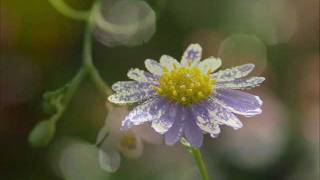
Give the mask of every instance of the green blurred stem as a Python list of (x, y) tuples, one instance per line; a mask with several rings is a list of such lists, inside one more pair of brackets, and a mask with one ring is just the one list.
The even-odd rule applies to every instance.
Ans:
[(88, 71), (83, 67), (82, 66), (76, 75), (71, 81), (68, 85), (68, 90), (65, 96), (64, 97), (63, 103), (59, 109), (61, 110), (59, 111), (55, 114), (54, 113), (53, 117), (50, 119), (56, 123), (58, 121), (65, 111), (75, 92), (78, 88), (82, 81), (85, 77), (86, 76)]
[[(84, 34), (83, 51), (83, 64), (80, 70), (76, 76), (72, 81), (70, 85), (70, 89), (77, 89), (78, 85), (76, 82), (80, 82), (87, 72), (91, 79), (98, 89), (102, 94), (107, 95), (111, 94), (112, 92), (108, 85), (104, 81), (96, 68), (93, 63), (92, 54), (92, 33), (94, 26), (95, 21), (93, 17), (99, 9), (100, 4), (100, 0), (96, 0), (96, 1), (90, 11), (82, 11), (76, 10), (69, 6), (62, 0), (49, 0), (52, 6), (59, 12), (67, 17), (78, 20), (84, 20), (87, 22), (86, 29)], [(76, 85), (73, 85), (74, 80), (75, 82)]]
[(62, 98), (60, 99), (56, 99), (57, 103), (55, 104), (57, 111), (50, 117), (49, 121), (40, 122), (32, 131), (29, 136), (29, 142), (34, 146), (44, 146), (48, 144), (54, 135), (55, 129), (55, 125), (64, 113), (76, 91), (79, 87), (84, 78), (88, 75), (101, 93), (106, 97), (112, 93), (111, 89), (109, 87), (103, 80), (93, 63), (92, 52), (92, 34), (94, 26), (94, 21), (93, 17), (99, 9), (100, 5), (100, 0), (96, 1), (93, 6), (89, 13), (85, 12), (79, 11), (74, 10), (66, 5), (62, 0), (49, 0), (54, 7), (62, 14), (75, 19), (80, 19), (86, 21), (86, 29), (84, 33), (83, 49), (83, 53), (82, 58), (83, 62), (78, 72), (74, 77), (67, 85), (67, 90), (64, 95), (57, 98)]
[(108, 85), (105, 82), (100, 75), (99, 72), (94, 65), (93, 62), (92, 53), (93, 55), (92, 48), (92, 34), (94, 26), (95, 21), (94, 20), (94, 16), (97, 12), (100, 6), (100, 2), (101, 1), (97, 0), (95, 4), (93, 6), (90, 15), (88, 19), (87, 26), (84, 35), (83, 54), (83, 64), (87, 69), (91, 79), (101, 93), (106, 95), (110, 95), (112, 92)]
[(205, 165), (203, 161), (202, 156), (200, 150), (195, 148), (189, 147), (188, 150), (193, 157), (197, 165), (201, 176), (203, 180), (209, 180), (209, 179)]
[(65, 0), (49, 0), (50, 4), (58, 11), (65, 16), (71, 18), (71, 19), (80, 20), (87, 20), (89, 16), (90, 12), (86, 11), (76, 10), (69, 6), (63, 1)]
[[(85, 17), (87, 22), (86, 29), (84, 33), (83, 52), (82, 59), (83, 57), (83, 63), (80, 69), (76, 75), (69, 84), (67, 94), (65, 95), (63, 103), (61, 108), (62, 110), (55, 114), (52, 120), (55, 122), (57, 122), (63, 114), (70, 101), (84, 78), (88, 75), (101, 93), (105, 96), (109, 96), (112, 92), (108, 85), (104, 81), (96, 68), (93, 63), (92, 54), (92, 33), (94, 26), (94, 22), (93, 15), (98, 9), (100, 4), (98, 0), (93, 6), (89, 13), (80, 12), (72, 14), (72, 16), (80, 18)], [(64, 1), (56, 0), (49, 0), (56, 8), (60, 12), (63, 14), (67, 12), (77, 12), (75, 11), (68, 11), (71, 9), (62, 2)], [(72, 13), (68, 14), (71, 15)]]

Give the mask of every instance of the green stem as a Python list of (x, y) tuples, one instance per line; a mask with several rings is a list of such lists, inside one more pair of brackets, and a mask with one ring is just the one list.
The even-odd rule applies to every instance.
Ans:
[(83, 64), (88, 70), (91, 79), (98, 89), (99, 90), (100, 90), (102, 94), (109, 95), (113, 92), (112, 91), (109, 87), (104, 81), (99, 73), (99, 72), (94, 65), (93, 62), (92, 53), (93, 55), (92, 48), (92, 35), (95, 21), (94, 20), (94, 16), (97, 12), (99, 9), (100, 5), (100, 1), (98, 0), (93, 6), (90, 15), (88, 19), (87, 26), (84, 35), (83, 54)]
[(189, 150), (189, 151), (193, 157), (197, 165), (201, 176), (203, 180), (209, 180), (209, 179), (205, 165), (203, 161), (201, 153), (199, 149), (194, 148), (191, 147), (187, 149)]
[(63, 0), (49, 0), (50, 4), (58, 11), (65, 16), (76, 20), (87, 20), (89, 16), (90, 12), (86, 11), (76, 10), (67, 5)]
[(89, 13), (85, 12), (76, 11), (69, 7), (61, 0), (49, 0), (56, 9), (61, 13), (68, 16), (68, 17), (72, 16), (77, 19), (85, 18), (87, 22), (86, 30), (84, 34), (83, 51), (82, 60), (83, 58), (83, 63), (79, 71), (69, 84), (68, 90), (64, 98), (64, 102), (61, 106), (61, 110), (52, 117), (53, 122), (57, 122), (63, 114), (73, 96), (75, 92), (78, 88), (84, 78), (89, 75), (91, 79), (96, 86), (102, 93), (102, 94), (107, 96), (112, 93), (112, 92), (108, 85), (104, 81), (96, 68), (93, 63), (92, 56), (92, 33), (94, 26), (94, 22), (93, 15), (98, 9), (100, 4), (98, 0), (93, 6)]
[(68, 89), (66, 94), (64, 97), (63, 103), (60, 108), (60, 112), (59, 110), (55, 115), (54, 113), (54, 116), (50, 119), (56, 123), (58, 121), (65, 111), (73, 96), (75, 92), (78, 88), (82, 81), (84, 79), (88, 72), (85, 68), (81, 67), (79, 71), (76, 75), (71, 81), (68, 86)]

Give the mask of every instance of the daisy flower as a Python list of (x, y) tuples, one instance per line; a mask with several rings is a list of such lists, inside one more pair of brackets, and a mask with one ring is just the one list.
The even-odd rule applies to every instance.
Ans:
[(202, 49), (199, 44), (191, 44), (184, 53), (180, 62), (173, 58), (167, 55), (161, 56), (159, 64), (156, 60), (147, 59), (145, 62), (146, 69), (150, 72), (138, 69), (130, 69), (127, 75), (133, 81), (122, 81), (114, 83), (112, 88), (116, 93), (108, 97), (108, 101), (118, 104), (136, 104), (132, 111), (126, 116), (122, 123), (122, 129), (127, 130), (133, 126), (145, 123), (150, 123), (152, 128), (157, 132), (164, 135), (164, 140), (167, 145), (172, 145), (179, 141), (183, 137), (189, 142), (192, 147), (199, 148), (203, 142), (203, 134), (209, 133), (211, 137), (216, 137), (220, 132), (219, 125), (226, 125), (236, 129), (242, 128), (243, 124), (235, 114), (246, 116), (252, 116), (262, 113), (261, 108), (262, 102), (259, 97), (239, 90), (248, 89), (259, 85), (266, 79), (262, 77), (255, 77), (245, 78), (254, 68), (254, 64), (246, 64), (228, 69), (215, 72), (221, 66), (221, 60), (218, 58), (210, 57), (201, 61)]

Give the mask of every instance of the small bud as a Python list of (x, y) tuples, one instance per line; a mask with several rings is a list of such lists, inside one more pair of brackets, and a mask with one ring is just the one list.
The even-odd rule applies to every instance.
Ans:
[(29, 135), (28, 140), (32, 147), (43, 147), (47, 146), (53, 137), (55, 133), (55, 123), (52, 121), (46, 120), (38, 123), (33, 129)]

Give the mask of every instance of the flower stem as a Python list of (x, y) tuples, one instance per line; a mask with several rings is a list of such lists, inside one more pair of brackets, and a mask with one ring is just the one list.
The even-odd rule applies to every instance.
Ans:
[(197, 165), (201, 176), (203, 180), (209, 180), (209, 179), (205, 165), (203, 161), (202, 156), (200, 150), (195, 148), (189, 147), (188, 150), (193, 157)]
[(80, 20), (87, 20), (89, 16), (90, 12), (86, 11), (76, 10), (69, 6), (62, 0), (49, 0), (49, 3), (58, 11), (65, 16), (71, 18), (71, 19)]

